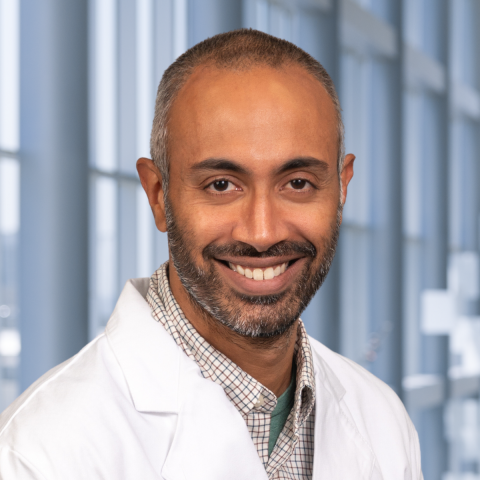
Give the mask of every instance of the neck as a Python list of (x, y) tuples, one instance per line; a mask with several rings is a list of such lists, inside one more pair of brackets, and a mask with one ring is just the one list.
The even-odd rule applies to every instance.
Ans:
[(290, 384), (295, 346), (297, 338), (297, 331), (298, 321), (293, 324), (285, 333), (276, 337), (267, 338), (247, 337), (240, 335), (211, 317), (206, 313), (201, 311), (193, 305), (189, 295), (185, 290), (173, 266), (170, 270), (169, 280), (171, 289), (174, 296), (186, 317), (198, 332), (205, 340), (278, 397), (285, 391)]

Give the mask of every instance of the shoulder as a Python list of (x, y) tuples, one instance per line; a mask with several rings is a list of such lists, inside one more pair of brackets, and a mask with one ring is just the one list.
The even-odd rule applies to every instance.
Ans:
[(374, 397), (380, 400), (384, 399), (389, 405), (393, 402), (395, 406), (403, 408), (403, 405), (395, 392), (388, 385), (359, 364), (335, 352), (313, 338), (309, 337), (311, 347), (313, 354), (317, 361), (323, 361), (338, 379), (345, 389), (345, 395), (358, 397), (359, 401), (362, 397), (369, 398)]
[(404, 411), (403, 405), (396, 393), (384, 382), (360, 365), (353, 361), (333, 351), (313, 338), (309, 337), (312, 350), (317, 366), (319, 362), (324, 362), (333, 373), (345, 390), (345, 397), (354, 397), (358, 401), (367, 400), (369, 406), (374, 399), (376, 403), (384, 404), (389, 408), (393, 407)]
[(403, 404), (397, 394), (384, 382), (357, 363), (333, 351), (314, 339), (310, 338), (310, 342), (316, 365), (322, 365), (333, 373), (332, 377), (343, 387), (342, 400), (348, 407), (353, 415), (357, 417), (356, 422), (366, 419), (385, 417), (390, 422), (405, 424), (409, 419)]
[[(75, 410), (80, 403), (85, 408), (91, 402), (99, 398), (98, 393), (107, 391), (109, 386), (112, 387), (118, 377), (116, 362), (103, 333), (74, 356), (50, 370), (35, 382), (12, 403), (0, 416), (0, 442), (9, 432), (14, 423), (23, 420), (28, 420), (32, 426), (49, 418), (55, 418), (69, 410)], [(39, 408), (43, 414), (41, 416), (37, 415)]]
[(56, 451), (73, 452), (72, 445), (79, 438), (86, 440), (96, 432), (90, 427), (96, 423), (101, 424), (107, 413), (106, 408), (112, 408), (112, 398), (116, 398), (116, 404), (128, 396), (121, 372), (109, 347), (105, 335), (103, 334), (89, 344), (76, 355), (48, 372), (33, 384), (0, 415), (0, 450), (3, 454), (7, 451), (14, 451), (21, 455), (27, 453), (28, 458), (41, 468), (47, 460), (41, 453)]

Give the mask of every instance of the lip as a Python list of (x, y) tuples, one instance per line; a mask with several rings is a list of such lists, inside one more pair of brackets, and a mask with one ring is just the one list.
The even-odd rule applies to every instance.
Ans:
[[(280, 293), (288, 288), (294, 279), (302, 269), (306, 261), (306, 257), (298, 257), (292, 257), (292, 259), (299, 259), (294, 263), (282, 274), (272, 279), (257, 281), (246, 277), (235, 272), (220, 261), (216, 261), (221, 273), (227, 281), (237, 292), (249, 295), (254, 295), (259, 296), (276, 294)], [(237, 264), (248, 266), (259, 268), (263, 268), (279, 264), (285, 262), (287, 257), (276, 257), (265, 259), (242, 259), (242, 263), (238, 262), (238, 257), (234, 260), (232, 256), (231, 262)], [(262, 260), (265, 262), (261, 264), (252, 261)]]

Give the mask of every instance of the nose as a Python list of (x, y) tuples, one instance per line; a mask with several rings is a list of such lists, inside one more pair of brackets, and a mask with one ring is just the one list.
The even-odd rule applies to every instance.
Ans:
[(250, 199), (244, 203), (242, 210), (233, 230), (232, 235), (235, 240), (248, 244), (255, 248), (259, 252), (263, 252), (267, 250), (272, 246), (282, 241), (287, 240), (288, 234), (288, 229), (280, 208), (275, 202), (274, 197), (267, 192), (252, 195)]

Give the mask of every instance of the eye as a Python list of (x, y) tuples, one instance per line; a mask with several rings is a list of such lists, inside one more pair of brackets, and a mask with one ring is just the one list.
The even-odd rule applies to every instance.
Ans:
[(292, 188), (296, 190), (301, 190), (306, 188), (309, 184), (310, 183), (306, 180), (302, 179), (294, 179), (289, 182)]
[(221, 193), (230, 191), (235, 190), (235, 185), (231, 182), (229, 180), (223, 179), (218, 179), (211, 183), (207, 186), (207, 189), (212, 191)]

